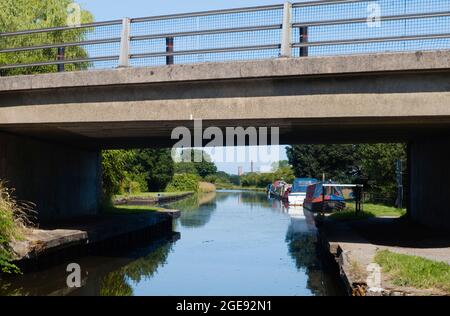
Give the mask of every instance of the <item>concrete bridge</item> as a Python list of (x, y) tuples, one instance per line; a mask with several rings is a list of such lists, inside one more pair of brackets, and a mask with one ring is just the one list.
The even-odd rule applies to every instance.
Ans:
[(173, 128), (177, 126), (193, 127), (193, 119), (202, 119), (205, 126), (280, 127), (281, 142), (287, 144), (335, 142), (349, 143), (364, 142), (409, 142), (409, 169), (411, 181), (409, 211), (413, 219), (428, 225), (441, 228), (450, 228), (450, 207), (446, 198), (450, 191), (448, 162), (450, 151), (450, 50), (424, 52), (392, 53), (329, 57), (286, 58), (264, 60), (120, 69), (5, 77), (0, 78), (0, 179), (8, 179), (10, 186), (15, 187), (19, 198), (36, 203), (41, 220), (51, 220), (97, 213), (101, 191), (100, 149), (169, 146), (174, 142), (169, 138)]

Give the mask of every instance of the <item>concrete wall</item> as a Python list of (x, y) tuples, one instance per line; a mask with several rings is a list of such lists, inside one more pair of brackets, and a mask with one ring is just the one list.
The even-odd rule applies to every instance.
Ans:
[(410, 191), (409, 212), (412, 219), (422, 224), (440, 229), (450, 229), (450, 141), (435, 142), (412, 142), (409, 147), (410, 183)]
[(101, 193), (100, 181), (101, 177), (100, 152), (83, 150), (50, 143), (46, 143), (23, 137), (0, 133), (0, 179), (7, 181), (9, 187), (15, 188), (15, 195), (21, 200), (35, 202), (38, 215), (39, 222), (47, 222), (87, 215), (94, 215), (98, 211)]

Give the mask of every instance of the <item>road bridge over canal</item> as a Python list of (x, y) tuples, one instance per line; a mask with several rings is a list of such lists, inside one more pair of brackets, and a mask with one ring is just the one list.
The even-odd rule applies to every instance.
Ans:
[[(226, 127), (231, 126), (280, 127), (281, 144), (337, 142), (409, 142), (410, 201), (409, 212), (416, 221), (435, 227), (450, 228), (450, 208), (445, 198), (450, 191), (448, 162), (450, 151), (450, 34), (442, 33), (391, 36), (385, 39), (376, 37), (328, 40), (319, 36), (314, 42), (314, 28), (334, 26), (365, 24), (366, 20), (359, 18), (301, 23), (292, 20), (297, 9), (355, 5), (366, 1), (321, 1), (317, 3), (274, 6), (117, 21), (83, 26), (90, 29), (120, 25), (121, 37), (109, 39), (85, 39), (84, 45), (102, 45), (106, 42), (118, 43), (120, 52), (117, 56), (95, 57), (74, 60), (60, 58), (56, 60), (0, 65), (0, 156), (0, 176), (16, 188), (19, 198), (36, 202), (42, 221), (97, 213), (101, 188), (100, 150), (108, 148), (134, 148), (172, 145), (171, 132), (177, 126), (193, 127), (193, 119), (202, 119), (204, 128), (211, 126)], [(278, 11), (281, 23), (238, 27), (143, 35), (133, 35), (129, 29), (133, 24), (219, 16), (258, 14)], [(259, 43), (252, 46), (201, 48), (177, 51), (177, 38), (223, 34), (250, 33), (256, 38), (261, 31), (275, 31), (276, 44)], [(59, 53), (76, 45), (83, 46), (83, 41), (26, 47), (1, 48), (0, 54), (20, 54), (30, 50), (57, 49)], [(405, 21), (427, 19), (449, 19), (450, 12), (429, 13), (387, 16), (386, 21)], [(164, 39), (164, 52), (132, 53), (134, 41), (148, 41)], [(66, 28), (0, 34), (6, 38), (31, 35), (35, 32), (65, 32)], [(374, 43), (379, 46), (357, 51), (364, 54), (342, 54), (338, 47), (351, 45), (353, 53), (360, 46)], [(77, 64), (79, 71), (38, 74), (32, 73)], [(146, 60), (155, 57), (157, 62), (131, 68), (133, 59)], [(399, 52), (387, 52), (381, 45), (387, 42), (399, 44)], [(422, 50), (406, 49), (402, 44), (420, 40)], [(234, 55), (230, 59), (216, 54), (247, 52), (250, 58)], [(117, 61), (110, 69), (99, 69), (98, 62)], [(313, 48), (331, 46), (337, 49), (327, 54)], [(184, 63), (178, 56), (198, 56), (194, 62)], [(257, 54), (275, 50), (277, 56)], [(292, 39), (300, 35), (299, 43)]]

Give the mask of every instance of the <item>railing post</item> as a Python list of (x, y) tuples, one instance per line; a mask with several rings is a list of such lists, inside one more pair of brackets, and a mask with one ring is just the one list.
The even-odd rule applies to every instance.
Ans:
[[(64, 61), (65, 57), (65, 48), (63, 47), (58, 47), (57, 52), (57, 61)], [(60, 72), (64, 72), (65, 70), (65, 65), (63, 64), (57, 64), (57, 71)]]
[(120, 54), (118, 67), (129, 67), (130, 42), (130, 19), (128, 18), (123, 18), (122, 25), (121, 41), (120, 46)]
[(169, 55), (166, 55), (166, 65), (170, 65), (174, 64), (174, 56), (173, 54), (174, 50), (174, 38), (172, 37), (167, 37), (166, 40), (166, 53)]
[(281, 43), (281, 50), (280, 57), (292, 57), (292, 3), (288, 2), (284, 2), (283, 17), (282, 34)]
[[(308, 41), (308, 27), (300, 27), (300, 43), (303, 44), (307, 43)], [(302, 46), (304, 47), (300, 47), (300, 57), (307, 57), (308, 55), (308, 47), (306, 46)]]

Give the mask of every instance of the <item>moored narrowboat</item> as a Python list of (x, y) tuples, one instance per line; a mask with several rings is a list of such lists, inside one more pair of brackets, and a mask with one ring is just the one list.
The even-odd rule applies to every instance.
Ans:
[(345, 200), (344, 196), (340, 187), (333, 186), (333, 183), (327, 183), (319, 182), (308, 186), (304, 203), (304, 208), (310, 211), (315, 213), (320, 212), (330, 212), (343, 210), (346, 206)]
[(308, 186), (312, 184), (316, 183), (319, 181), (317, 179), (309, 178), (296, 178), (293, 183), (290, 191), (288, 197), (289, 205), (296, 206), (302, 206), (304, 202), (305, 199)]

